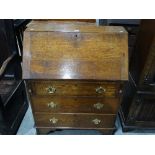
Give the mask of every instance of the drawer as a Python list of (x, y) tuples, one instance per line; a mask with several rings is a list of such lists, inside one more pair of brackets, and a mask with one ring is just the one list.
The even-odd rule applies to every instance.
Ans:
[(31, 99), (33, 106), (35, 112), (43, 112), (62, 113), (108, 113), (113, 114), (117, 113), (117, 111), (119, 104), (119, 98), (112, 98), (94, 97), (67, 97), (43, 96), (32, 96)]
[(30, 83), (32, 93), (34, 94), (32, 95), (54, 95), (67, 96), (65, 95), (72, 96), (99, 96), (114, 97), (118, 95), (120, 83), (110, 82), (82, 82), (68, 81), (70, 82), (62, 81), (43, 81), (39, 80), (41, 81), (34, 81)]
[(94, 114), (96, 115), (90, 114), (49, 114), (39, 113), (35, 113), (36, 126), (39, 127), (49, 127), (66, 128), (112, 128), (114, 127), (116, 115), (106, 115)]

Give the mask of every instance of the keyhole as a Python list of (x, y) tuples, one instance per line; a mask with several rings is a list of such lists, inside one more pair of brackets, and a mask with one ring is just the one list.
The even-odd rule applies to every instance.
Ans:
[(77, 37), (77, 34), (74, 36)]

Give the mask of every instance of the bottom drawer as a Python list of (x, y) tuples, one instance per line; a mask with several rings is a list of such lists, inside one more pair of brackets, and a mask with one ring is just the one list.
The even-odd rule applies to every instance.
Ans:
[(99, 114), (94, 114), (96, 115), (90, 114), (49, 114), (37, 113), (35, 114), (36, 126), (39, 127), (50, 127), (67, 128), (112, 128), (114, 127), (116, 115), (108, 114), (103, 115)]

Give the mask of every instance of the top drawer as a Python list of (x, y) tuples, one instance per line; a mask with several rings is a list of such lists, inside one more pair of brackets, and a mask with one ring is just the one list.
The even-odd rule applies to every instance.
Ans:
[(102, 96), (111, 97), (115, 97), (118, 95), (119, 91), (120, 84), (119, 83), (111, 82), (90, 82), (72, 81), (54, 81), (48, 80), (50, 81), (45, 81), (39, 80), (41, 81), (33, 81), (29, 82), (29, 89), (31, 89), (32, 94), (35, 95), (59, 95), (64, 96), (62, 95), (75, 96)]

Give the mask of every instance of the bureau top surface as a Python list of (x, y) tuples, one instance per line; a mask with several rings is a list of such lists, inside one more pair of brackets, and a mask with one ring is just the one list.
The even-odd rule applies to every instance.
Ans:
[(77, 22), (60, 22), (38, 21), (34, 21), (29, 24), (27, 29), (24, 34), (23, 62), (23, 79), (56, 79), (99, 80), (128, 80), (128, 37), (127, 33), (123, 27), (107, 26), (97, 26), (94, 24), (83, 23)]
[(120, 31), (126, 32), (127, 33), (123, 27), (119, 26), (96, 26), (95, 23), (81, 22), (73, 22), (55, 21), (33, 21), (29, 24), (28, 25), (26, 31), (35, 32), (39, 31), (44, 32), (48, 31), (49, 32), (81, 32), (85, 33), (83, 32), (88, 33), (88, 32), (93, 33), (97, 32), (102, 33), (120, 33)]

